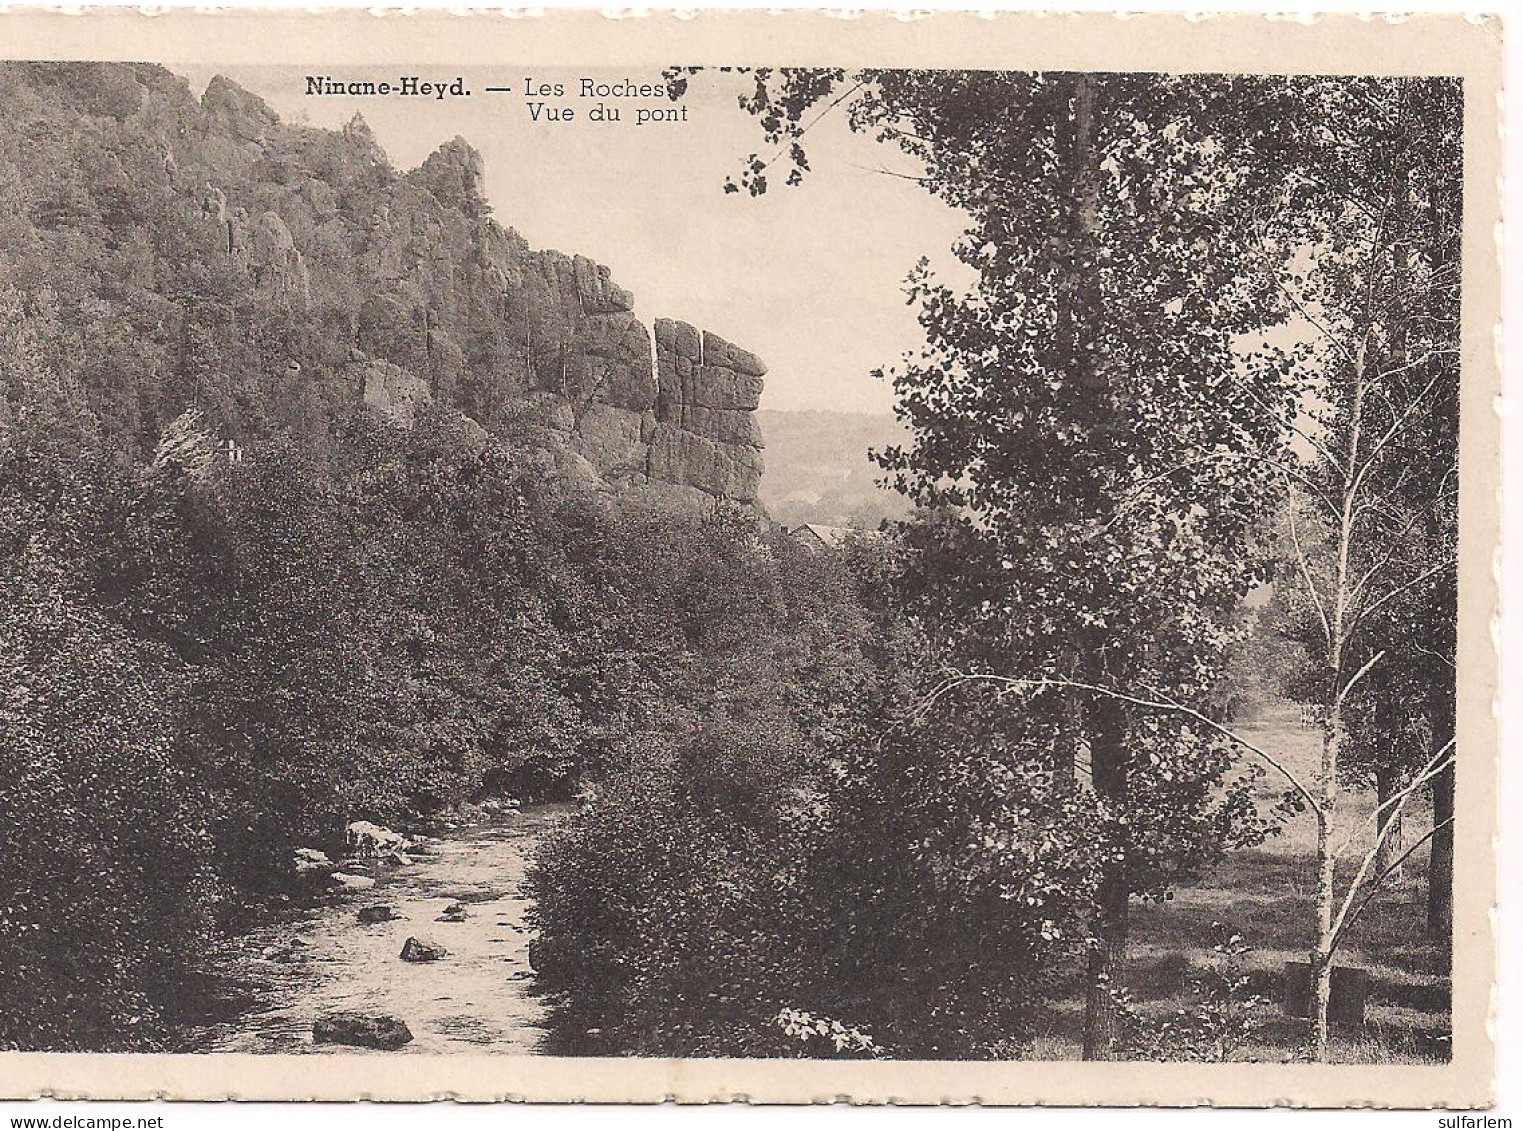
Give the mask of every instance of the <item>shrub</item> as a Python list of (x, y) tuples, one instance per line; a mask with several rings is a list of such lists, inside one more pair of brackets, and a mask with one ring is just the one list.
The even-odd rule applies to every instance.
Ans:
[(633, 607), (629, 622), (608, 621), (614, 657), (636, 644), (648, 679), (638, 688), (619, 682), (621, 711), (598, 709), (598, 716), (620, 721), (602, 758), (589, 767), (595, 779), (594, 800), (543, 841), (528, 881), (536, 900), (536, 964), (543, 985), (559, 997), (558, 1031), (571, 1048), (590, 1030), (600, 1031), (600, 1047), (658, 1055), (783, 1055), (800, 1050), (773, 1020), (798, 999), (810, 957), (798, 947), (802, 908), (796, 874), (811, 832), (806, 803), (820, 769), (814, 754), (820, 737), (836, 723), (830, 707), (804, 689), (805, 673), (828, 668), (834, 680), (850, 680), (863, 663), (858, 639), (864, 623), (845, 600), (841, 572), (802, 553), (784, 539), (769, 540), (735, 514), (681, 529), (652, 514), (624, 517), (605, 553), (589, 555)]
[(1123, 987), (1109, 987), (1123, 1028), (1122, 1042), (1128, 1059), (1224, 1062), (1236, 1059), (1264, 1025), (1267, 999), (1253, 992), (1244, 961), (1250, 950), (1241, 935), (1219, 923), (1213, 923), (1214, 945), (1206, 968), (1195, 971), (1189, 981), (1190, 1004), (1161, 1015), (1146, 1014)]
[(0, 560), (0, 780), (0, 939), (0, 1048), (106, 1050), (151, 1047), (166, 1040), (168, 1003), (207, 945), (219, 891), (212, 870), (206, 811), (176, 725), (176, 713), (186, 686), (186, 670), (162, 649), (133, 639), (80, 599), (75, 572), (38, 548)]
[(997, 775), (1006, 797), (979, 815), (950, 787), (947, 763), (902, 749), (828, 760), (751, 720), (672, 741), (651, 740), (584, 808), (543, 842), (530, 877), (541, 984), (558, 995), (558, 1030), (575, 1047), (577, 1034), (595, 1029), (609, 1051), (664, 1055), (970, 1057), (1013, 1055), (1025, 1040), (1055, 960), (1079, 944), (1070, 890), (1093, 882), (1090, 846), (1063, 837), (1057, 819), (1039, 815), (1039, 782), (1019, 766)]
[(745, 628), (720, 619), (724, 632), (691, 637), (691, 708), (622, 750), (590, 803), (543, 842), (530, 876), (541, 984), (557, 995), (557, 1028), (568, 1048), (662, 1055), (978, 1057), (1014, 1055), (1026, 1038), (1055, 960), (1081, 944), (1079, 916), (1094, 881), (1095, 846), (1074, 811), (1084, 800), (1057, 795), (1029, 749), (994, 725), (905, 726), (901, 682), (912, 683), (919, 645), (880, 617), (834, 557), (796, 558), (783, 546), (763, 542), (745, 553), (730, 542), (721, 558), (772, 601), (753, 601)]

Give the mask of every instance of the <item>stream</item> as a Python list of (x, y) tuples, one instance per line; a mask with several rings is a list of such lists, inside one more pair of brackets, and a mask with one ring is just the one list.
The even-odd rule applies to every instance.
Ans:
[[(537, 1052), (545, 1033), (545, 1008), (534, 995), (527, 953), (530, 936), (520, 884), (539, 837), (568, 811), (566, 806), (544, 805), (494, 819), (491, 823), (447, 830), (408, 866), (378, 866), (372, 890), (331, 897), (239, 938), (229, 957), (230, 975), (246, 988), (251, 1004), (195, 1034), (192, 1044), (200, 1051), (249, 1053), (366, 1052), (361, 1048), (313, 1042), (313, 1024), (319, 1017), (339, 1011), (389, 1015), (404, 1020), (414, 1037), (401, 1053), (485, 1052), (522, 1055)], [(448, 954), (435, 962), (413, 963), (399, 958), (405, 942), (411, 936), (446, 947)], [(390, 905), (401, 917), (372, 925), (358, 922), (358, 909), (378, 904)], [(437, 921), (446, 906), (457, 901), (465, 905), (468, 916), (461, 922)]]

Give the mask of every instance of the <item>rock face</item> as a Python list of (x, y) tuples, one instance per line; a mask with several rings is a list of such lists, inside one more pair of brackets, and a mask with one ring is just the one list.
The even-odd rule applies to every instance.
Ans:
[(272, 211), (265, 211), (254, 223), (249, 240), (249, 268), (254, 286), (273, 302), (291, 309), (306, 310), (310, 304), (310, 281), (304, 258), (296, 248), (291, 233), (279, 215)]
[(213, 124), (237, 140), (257, 146), (265, 144), (279, 123), (279, 118), (263, 100), (219, 74), (210, 81), (200, 103)]
[[(209, 143), (231, 175), (209, 178), (196, 195), (204, 224), (213, 225), (259, 296), (277, 308), (300, 312), (334, 305), (315, 280), (351, 277), (360, 302), (345, 314), (357, 353), (328, 361), (363, 404), (392, 426), (410, 429), (432, 412), (452, 410), (477, 447), (496, 442), (537, 445), (548, 455), (553, 475), (588, 490), (632, 495), (695, 508), (711, 508), (716, 498), (755, 508), (763, 442), (756, 418), (766, 367), (754, 354), (686, 323), (661, 318), (653, 329), (634, 314), (635, 296), (613, 280), (610, 269), (584, 256), (529, 248), (518, 234), (491, 221), (481, 185), (487, 173), (479, 154), (461, 138), (452, 139), (407, 175), (392, 174), (370, 130), (358, 115), (338, 133), (285, 128), (262, 100), (220, 77), (208, 87), (201, 106), (216, 135)], [(255, 191), (249, 178), (274, 177), (279, 191)], [(340, 249), (357, 249), (354, 264), (341, 261)]]
[[(468, 449), (506, 448), (577, 489), (710, 510), (718, 500), (755, 508), (763, 439), (755, 417), (766, 368), (752, 353), (681, 321), (650, 321), (608, 267), (582, 255), (531, 248), (520, 234), (494, 219), (482, 187), (492, 172), (463, 138), (447, 142), (410, 172), (394, 169), (359, 115), (338, 131), (284, 123), (263, 99), (219, 75), (198, 98), (184, 79), (152, 65), (0, 63), (0, 126), (28, 138), (73, 137), (72, 149), (42, 141), (24, 197), (45, 227), (76, 229), (110, 246), (123, 276), (110, 282), (134, 317), (162, 327), (155, 368), (176, 371), (193, 336), (170, 329), (185, 320), (213, 347), (236, 353), (326, 408), (361, 404), (389, 427), (409, 429), (445, 422)], [(232, 397), (218, 410), (225, 435), (257, 435), (265, 423), (255, 398)], [(160, 283), (181, 271), (207, 290), (195, 311)]]
[[(482, 198), (480, 186), (484, 172), (482, 157), (462, 138), (458, 136), (428, 157), (418, 171), (419, 179), (423, 187), (442, 203), (460, 208), (471, 215), (481, 215)], [(351, 135), (358, 133), (355, 120), (351, 120), (347, 128)], [(358, 125), (368, 134), (368, 129), (360, 118)]]
[(343, 1012), (327, 1015), (314, 1022), (313, 1037), (315, 1042), (388, 1050), (401, 1048), (413, 1040), (413, 1036), (405, 1022), (391, 1015), (371, 1015), (352, 1012)]
[(407, 428), (413, 427), (420, 415), (432, 405), (433, 397), (427, 382), (400, 367), (387, 362), (366, 359), (347, 366), (347, 373), (359, 388), (361, 401), (374, 412), (391, 423)]
[(753, 414), (759, 406), (766, 367), (758, 358), (712, 333), (700, 331), (685, 322), (662, 319), (655, 326), (659, 394), (655, 409), (656, 425), (653, 429), (650, 478), (698, 489), (710, 495), (753, 504), (764, 468), (760, 452), (764, 441)]

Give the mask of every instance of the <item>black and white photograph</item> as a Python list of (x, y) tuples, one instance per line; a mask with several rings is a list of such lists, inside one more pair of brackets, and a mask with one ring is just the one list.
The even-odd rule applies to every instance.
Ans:
[[(399, 17), (377, 62), (205, 55), (10, 58), (0, 71), (0, 1057), (121, 1053), (205, 1065), (321, 1058), (380, 1078), (457, 1057), (512, 1057), (530, 1095), (537, 1064), (744, 1060), (847, 1074), (883, 1062), (936, 1066), (1278, 1066), (1285, 1102), (1318, 1102), (1294, 1075), (1339, 1066), (1392, 1070), (1345, 1092), (1485, 1099), (1494, 894), (1496, 422), (1494, 259), (1467, 225), (1495, 220), (1494, 184), (1476, 193), (1475, 115), (1494, 129), (1495, 94), (1436, 49), (1430, 67), (1132, 67), (883, 65), (844, 49), (836, 66), (757, 37), (705, 55), (672, 38), (666, 62), (540, 61), (505, 44), (489, 63), (415, 48)], [(1435, 22), (1475, 52), (1487, 29)]]

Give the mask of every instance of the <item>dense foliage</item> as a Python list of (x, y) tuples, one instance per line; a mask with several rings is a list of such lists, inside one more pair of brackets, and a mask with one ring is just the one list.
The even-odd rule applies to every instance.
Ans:
[[(808, 555), (772, 577), (791, 612), (745, 644), (748, 655), (776, 657), (748, 680), (754, 697), (742, 724), (722, 711), (646, 737), (582, 810), (548, 838), (532, 875), (540, 981), (559, 1001), (558, 1030), (568, 1049), (671, 1055), (885, 1055), (920, 1058), (1017, 1056), (1031, 1039), (1050, 995), (1068, 986), (1087, 949), (1088, 910), (1112, 848), (1094, 833), (1108, 817), (1096, 795), (1054, 778), (1049, 719), (1010, 711), (990, 688), (965, 686), (928, 712), (923, 695), (945, 654), (920, 630), (901, 590), (908, 547), (882, 534), (850, 545), (841, 556)], [(1155, 895), (1220, 852), (1261, 832), (1245, 790), (1213, 788), (1228, 763), (1208, 745), (1143, 734), (1160, 772), (1127, 814), (1137, 843), (1136, 884)], [(1178, 830), (1180, 811), (1198, 814), (1188, 840)], [(794, 556), (774, 552), (772, 570)]]
[[(0, 770), (17, 786), (2, 797), (0, 1044), (25, 1047), (140, 1047), (167, 1039), (176, 991), (219, 926), (241, 915), (251, 895), (288, 883), (293, 845), (336, 849), (347, 821), (405, 822), (488, 792), (564, 798), (623, 758), (630, 740), (673, 712), (701, 711), (725, 671), (699, 658), (739, 647), (724, 625), (779, 616), (730, 561), (749, 521), (611, 505), (547, 479), (533, 444), (486, 444), (446, 410), (399, 430), (320, 382), (260, 385), (269, 367), (248, 349), (269, 327), (253, 320), (221, 344), (215, 371), (228, 384), (247, 377), (240, 410), (264, 421), (239, 460), (226, 456), (227, 407), (192, 385), (154, 409), (153, 443), (115, 416), (128, 368), (152, 354), (123, 345), (82, 356), (75, 341), (85, 322), (59, 310), (55, 292), (18, 287), (19, 268), (9, 260), (0, 287), (0, 582), (5, 600), (0, 638)], [(84, 238), (58, 275), (101, 244)], [(167, 365), (194, 364), (194, 354), (169, 352)]]
[(876, 635), (845, 574), (831, 557), (779, 537), (697, 544), (705, 552), (664, 570), (703, 605), (683, 631), (705, 645), (695, 657), (680, 710), (651, 718), (622, 744), (612, 772), (579, 813), (542, 848), (531, 882), (542, 934), (535, 957), (544, 985), (565, 995), (562, 1031), (569, 1035), (596, 1028), (611, 1048), (703, 1054), (781, 1051), (783, 1034), (771, 1022), (809, 966), (794, 933), (822, 894), (801, 875), (819, 816), (823, 765), (820, 752), (854, 729), (877, 690)]
[[(1221, 76), (783, 69), (752, 70), (753, 90), (740, 100), (799, 182), (808, 171), (804, 136), (814, 116), (842, 104), (853, 128), (872, 133), (910, 158), (923, 188), (968, 214), (968, 228), (952, 250), (977, 280), (960, 292), (919, 267), (908, 280), (927, 345), (890, 372), (910, 441), (879, 454), (890, 484), (942, 519), (916, 529), (904, 588), (961, 673), (1027, 681), (1053, 702), (1035, 703), (1004, 682), (1039, 760), (1071, 780), (1079, 748), (1102, 808), (1092, 830), (1109, 844), (1094, 907), (1086, 1054), (1103, 1056), (1116, 1040), (1114, 1011), (1100, 983), (1120, 976), (1129, 898), (1161, 883), (1155, 855), (1186, 869), (1238, 835), (1210, 809), (1179, 803), (1182, 782), (1208, 793), (1232, 764), (1219, 736), (1104, 692), (1209, 709), (1240, 623), (1239, 603), (1270, 571), (1260, 532), (1278, 497), (1272, 469), (1294, 408), (1288, 368), (1242, 366), (1242, 337), (1281, 321), (1286, 305), (1273, 282), (1279, 262), (1250, 219), (1274, 200), (1287, 171), (1281, 156), (1305, 108), (1297, 82)], [(753, 195), (767, 192), (769, 163), (753, 156), (740, 181)], [(1042, 680), (1067, 682), (1066, 696)]]

